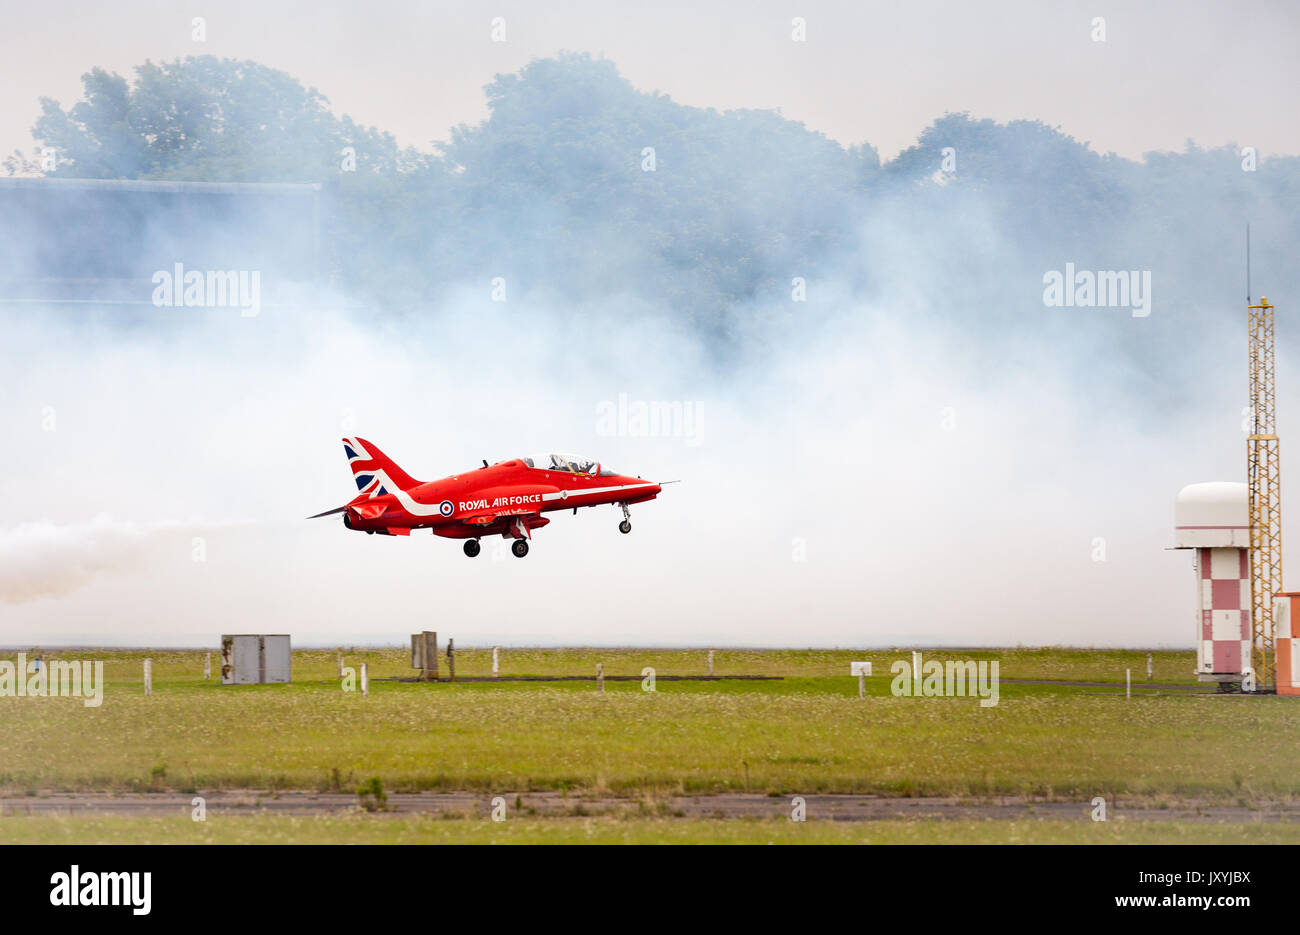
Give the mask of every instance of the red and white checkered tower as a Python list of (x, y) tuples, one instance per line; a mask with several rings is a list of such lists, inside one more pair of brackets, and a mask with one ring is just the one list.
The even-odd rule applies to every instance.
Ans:
[(1239, 686), (1251, 667), (1251, 646), (1253, 635), (1250, 553), (1249, 489), (1246, 483), (1213, 482), (1188, 485), (1178, 493), (1176, 505), (1176, 549), (1195, 549), (1198, 591), (1196, 672), (1200, 680), (1218, 682), (1224, 691)]

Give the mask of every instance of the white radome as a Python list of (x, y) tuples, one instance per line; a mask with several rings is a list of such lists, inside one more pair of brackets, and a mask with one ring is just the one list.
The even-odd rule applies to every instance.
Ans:
[(1244, 483), (1232, 482), (1207, 482), (1188, 485), (1181, 489), (1177, 495), (1175, 512), (1177, 548), (1220, 547), (1249, 548), (1248, 486)]

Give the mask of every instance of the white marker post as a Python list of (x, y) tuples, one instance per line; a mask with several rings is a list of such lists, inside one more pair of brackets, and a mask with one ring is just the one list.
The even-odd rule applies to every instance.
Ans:
[(492, 664), (492, 674), (494, 678), (499, 677), (499, 647), (493, 647)]
[(603, 663), (597, 663), (596, 670), (596, 679), (598, 692), (604, 692), (604, 682)]
[(1153, 658), (1151, 653), (1148, 653), (1147, 658), (1147, 678), (1149, 682), (1152, 678), (1153, 674)]
[(865, 699), (865, 677), (871, 675), (871, 663), (868, 661), (853, 661), (851, 664), (851, 674), (857, 676), (859, 681), (859, 695), (860, 699)]
[(1126, 669), (1126, 699), (1131, 699), (1131, 669)]
[(144, 692), (146, 696), (150, 696), (152, 692), (151, 665), (151, 659), (147, 658), (144, 661)]
[(708, 649), (707, 664), (708, 674), (711, 678), (714, 674), (714, 649)]
[(367, 665), (364, 661), (361, 665), (361, 692), (363, 696), (368, 696), (368, 674)]
[(211, 652), (206, 652), (204, 660), (203, 673), (203, 677), (205, 681), (210, 679), (211, 675)]

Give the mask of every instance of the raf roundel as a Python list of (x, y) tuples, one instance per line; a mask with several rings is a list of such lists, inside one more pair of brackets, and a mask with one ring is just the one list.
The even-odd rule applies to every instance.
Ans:
[(454, 506), (451, 500), (445, 500), (440, 503), (439, 510), (440, 514), (445, 517), (450, 517), (454, 511)]

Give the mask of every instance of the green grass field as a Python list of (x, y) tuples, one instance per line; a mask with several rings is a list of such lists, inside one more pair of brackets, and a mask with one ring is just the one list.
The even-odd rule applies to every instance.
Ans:
[(729, 820), (588, 817), (584, 818), (512, 819), (498, 823), (482, 818), (389, 818), (360, 814), (342, 817), (236, 817), (197, 823), (183, 816), (172, 818), (0, 817), (0, 840), (6, 843), (233, 844), (320, 843), (384, 844), (680, 844), (703, 843), (742, 844), (973, 844), (977, 843), (1092, 844), (1138, 843), (1143, 844), (1300, 844), (1300, 826), (1293, 824), (1185, 824), (1157, 821), (1104, 823), (1024, 820), (843, 822), (733, 819)]
[[(202, 679), (202, 652), (152, 652), (154, 695), (142, 695), (142, 652), (49, 653), (51, 657), (102, 659), (107, 684), (100, 708), (69, 698), (0, 698), (0, 795), (21, 796), (56, 791), (351, 790), (377, 776), (388, 791), (467, 790), (505, 794), (546, 790), (623, 795), (744, 791), (787, 795), (844, 792), (890, 795), (1021, 795), (1087, 800), (1094, 795), (1194, 796), (1245, 804), (1300, 796), (1300, 710), (1295, 699), (1146, 691), (1146, 653), (1052, 649), (927, 653), (927, 658), (998, 659), (1001, 679), (1105, 681), (1113, 688), (1002, 684), (997, 707), (981, 708), (976, 698), (892, 697), (888, 665), (909, 651), (718, 651), (716, 673), (782, 675), (782, 681), (658, 682), (656, 692), (643, 692), (639, 682), (608, 682), (602, 695), (591, 682), (405, 683), (381, 679), (411, 674), (406, 650), (347, 651), (347, 666), (367, 661), (372, 680), (369, 697), (340, 690), (334, 651), (295, 651), (292, 685), (226, 686)], [(1088, 830), (1052, 829), (1056, 822), (994, 822), (1001, 830), (958, 822), (869, 822), (870, 828), (829, 826), (815, 832), (768, 824), (687, 820), (539, 819), (499, 831), (388, 816), (374, 825), (272, 816), (222, 820), (224, 840), (271, 840), (295, 833), (319, 841), (347, 831), (378, 840), (470, 840), (482, 834), (553, 840), (654, 838), (665, 824), (695, 840), (979, 839), (1090, 840)], [(704, 650), (508, 650), (501, 653), (502, 675), (592, 675), (599, 660), (608, 675), (639, 675), (649, 665), (660, 675), (704, 673)], [(10, 816), (0, 820), (0, 840), (28, 840), (44, 826), (51, 839), (96, 829), (108, 839), (169, 840), (179, 826), (166, 819), (54, 819)], [(1154, 683), (1193, 685), (1191, 653), (1154, 653)], [(1165, 822), (1110, 824), (1132, 840), (1172, 840), (1192, 828)], [(491, 651), (458, 650), (457, 675), (490, 675)], [(866, 699), (859, 699), (848, 662), (861, 657), (874, 662)], [(1197, 825), (1206, 840), (1232, 840), (1239, 827)], [(1134, 672), (1134, 698), (1123, 697), (1124, 668)], [(1291, 825), (1272, 825), (1267, 833), (1291, 841)]]

